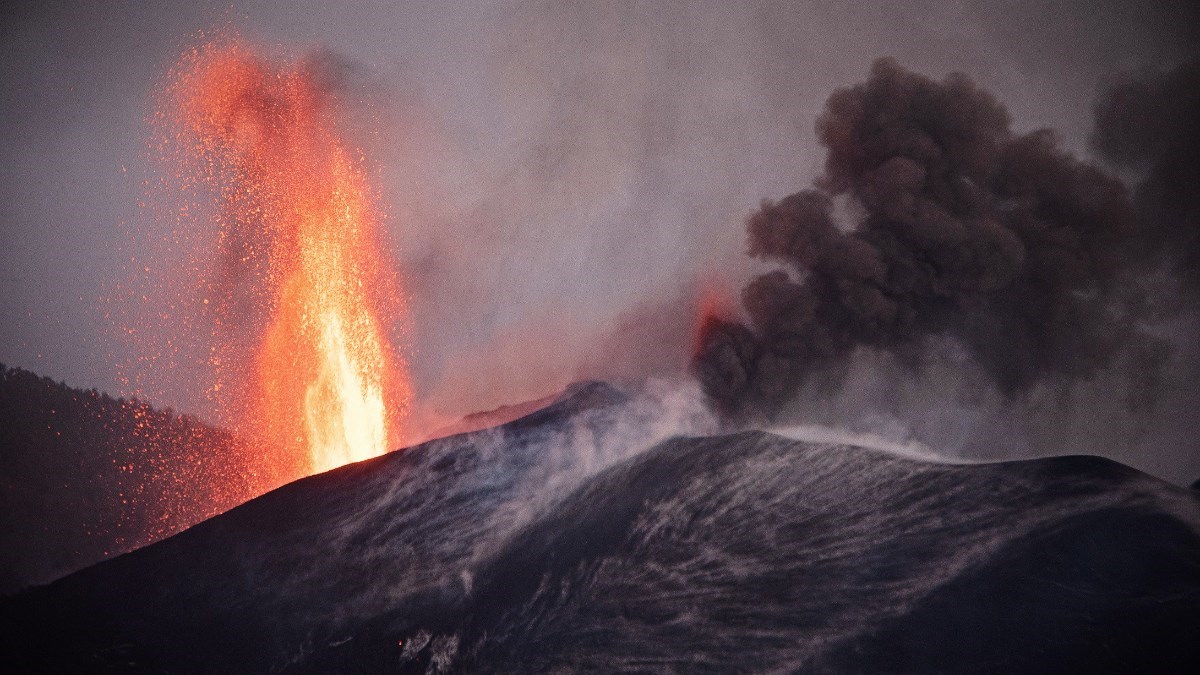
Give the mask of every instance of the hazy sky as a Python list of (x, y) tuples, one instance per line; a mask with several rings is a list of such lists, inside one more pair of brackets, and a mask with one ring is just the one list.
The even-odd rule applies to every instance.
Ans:
[[(781, 198), (812, 181), (823, 159), (811, 126), (831, 90), (863, 80), (873, 59), (891, 55), (907, 68), (937, 77), (962, 70), (1008, 105), (1017, 131), (1055, 127), (1069, 150), (1085, 153), (1097, 87), (1119, 71), (1169, 66), (1196, 52), (1198, 22), (1185, 3), (1089, 2), (410, 2), (291, 2), (7, 3), (0, 24), (1, 134), (0, 360), (82, 386), (118, 392), (117, 365), (128, 359), (130, 346), (116, 339), (102, 301), (126, 275), (127, 233), (167, 228), (139, 205), (153, 171), (146, 154), (151, 93), (165, 71), (200, 31), (232, 22), (246, 38), (294, 56), (325, 48), (353, 61), (376, 134), (363, 136), (376, 167), (394, 252), (410, 279), (414, 374), (418, 395), (454, 412), (537, 396), (585, 371), (604, 373), (595, 356), (629, 317), (689, 302), (697, 282), (737, 289), (755, 268), (744, 254), (744, 218), (764, 198)], [(679, 365), (680, 344), (646, 344), (645, 368), (668, 370)], [(155, 394), (162, 404), (205, 413), (200, 392), (181, 386)]]

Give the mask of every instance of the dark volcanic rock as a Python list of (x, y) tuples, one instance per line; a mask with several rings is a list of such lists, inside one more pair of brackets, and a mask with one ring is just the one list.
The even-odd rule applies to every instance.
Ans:
[(0, 657), (16, 668), (71, 671), (216, 672), (657, 672), (836, 671), (951, 672), (1182, 671), (1200, 655), (1200, 503), (1195, 494), (1093, 456), (967, 466), (918, 462), (865, 448), (813, 444), (760, 432), (662, 440), (664, 408), (596, 383), (576, 388), (550, 407), (499, 428), (452, 437), (294, 483), (164, 541), (6, 601), (0, 608), (6, 626)]

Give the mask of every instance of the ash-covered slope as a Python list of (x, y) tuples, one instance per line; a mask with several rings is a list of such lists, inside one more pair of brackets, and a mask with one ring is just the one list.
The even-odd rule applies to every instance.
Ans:
[(1200, 502), (1194, 494), (1104, 459), (1078, 457), (984, 465), (920, 463), (868, 449), (807, 443), (760, 432), (659, 440), (688, 424), (662, 420), (671, 408), (592, 383), (575, 389), (544, 410), (495, 429), (445, 439), (293, 483), (172, 538), (3, 602), (0, 621), (17, 628), (4, 634), (0, 658), (17, 668), (195, 672), (484, 672), (979, 671), (986, 672), (1186, 670), (1200, 657)]

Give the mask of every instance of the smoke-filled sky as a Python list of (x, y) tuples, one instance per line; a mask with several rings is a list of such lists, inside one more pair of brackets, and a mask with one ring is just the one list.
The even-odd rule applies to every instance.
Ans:
[[(1189, 3), (1081, 2), (498, 2), (318, 2), (9, 3), (0, 22), (3, 142), (0, 360), (82, 386), (124, 393), (120, 379), (136, 345), (121, 339), (111, 316), (139, 311), (127, 292), (130, 251), (176, 225), (144, 206), (156, 170), (147, 153), (153, 93), (168, 69), (199, 32), (232, 24), (248, 39), (293, 57), (323, 51), (344, 65), (362, 115), (353, 125), (375, 171), (394, 254), (407, 281), (410, 295), (410, 359), (417, 398), (449, 415), (541, 396), (582, 375), (626, 379), (686, 370), (700, 298), (714, 289), (736, 302), (744, 283), (771, 267), (747, 255), (746, 219), (765, 198), (776, 201), (811, 185), (827, 159), (813, 127), (831, 92), (866, 80), (877, 57), (891, 57), (905, 69), (938, 80), (960, 71), (1007, 109), (1013, 134), (1053, 127), (1067, 153), (1100, 162), (1090, 143), (1095, 107), (1104, 88), (1129, 73), (1166, 70), (1198, 54), (1200, 19)], [(1133, 443), (1125, 460), (1178, 480), (1200, 470), (1194, 445), (1181, 444), (1181, 421), (1194, 413), (1195, 393), (1169, 400), (1158, 456)], [(148, 396), (157, 403), (208, 415), (207, 402), (185, 373)], [(963, 422), (972, 412), (941, 428), (998, 429)], [(922, 441), (959, 443), (950, 430)], [(1132, 184), (1138, 166), (1113, 167)], [(1101, 409), (1095, 390), (1075, 396)]]

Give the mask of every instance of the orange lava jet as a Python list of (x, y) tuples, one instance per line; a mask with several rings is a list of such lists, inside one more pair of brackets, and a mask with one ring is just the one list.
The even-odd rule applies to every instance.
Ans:
[(211, 320), (210, 368), (214, 381), (210, 389), (235, 432), (265, 453), (259, 468), (262, 488), (384, 453), (398, 437), (411, 397), (404, 361), (396, 353), (388, 336), (404, 312), (398, 281), (379, 243), (382, 216), (375, 205), (361, 155), (345, 141), (337, 126), (339, 102), (330, 74), (317, 59), (279, 66), (237, 41), (227, 44), (210, 44), (190, 52), (172, 73), (159, 122), (167, 128), (168, 151), (184, 159), (183, 188), (189, 195), (197, 190), (211, 197), (209, 209), (217, 225), (209, 264), (197, 265), (203, 310)]

